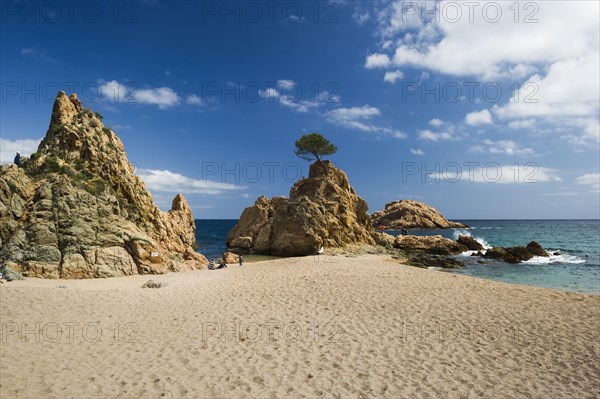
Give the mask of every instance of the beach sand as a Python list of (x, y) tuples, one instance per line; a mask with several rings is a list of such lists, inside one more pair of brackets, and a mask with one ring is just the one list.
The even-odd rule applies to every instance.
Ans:
[[(29, 279), (0, 285), (0, 319), (2, 326), (0, 362), (0, 398), (99, 397), (139, 398), (180, 397), (240, 398), (245, 397), (395, 397), (410, 398), (431, 397), (468, 398), (487, 397), (591, 398), (600, 396), (600, 297), (488, 281), (400, 265), (386, 256), (364, 255), (356, 257), (330, 256), (284, 259), (247, 264), (242, 268), (232, 264), (228, 269), (92, 280), (51, 280)], [(157, 289), (140, 288), (149, 279), (166, 282), (168, 286)]]

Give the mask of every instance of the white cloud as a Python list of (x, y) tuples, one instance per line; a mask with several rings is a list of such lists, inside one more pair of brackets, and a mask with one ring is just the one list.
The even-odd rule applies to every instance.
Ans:
[(292, 80), (278, 80), (276, 87), (267, 88), (263, 90), (259, 90), (258, 94), (269, 102), (274, 102), (277, 100), (280, 104), (297, 112), (304, 113), (308, 112), (312, 109), (316, 109), (325, 104), (338, 103), (341, 99), (339, 95), (334, 95), (324, 90), (311, 100), (302, 100), (300, 99), (302, 92), (298, 86), (297, 83)]
[(180, 97), (175, 91), (167, 87), (151, 88), (139, 89), (135, 84), (124, 84), (114, 80), (110, 81), (102, 81), (99, 87), (99, 93), (107, 100), (117, 103), (134, 103), (156, 105), (161, 109), (169, 108), (180, 104)]
[(266, 98), (272, 101), (275, 99), (279, 98), (280, 96), (279, 92), (274, 88), (268, 88), (264, 90), (259, 90), (259, 95), (264, 98)]
[(589, 187), (591, 191), (596, 193), (600, 191), (600, 173), (588, 173), (581, 176), (576, 179), (576, 183), (580, 185), (584, 185)]
[(567, 122), (576, 129), (575, 132), (561, 136), (562, 139), (567, 141), (579, 149), (584, 148), (590, 148), (590, 145), (597, 149), (600, 144), (600, 120), (592, 118), (574, 118)]
[(304, 113), (308, 112), (311, 108), (316, 108), (322, 103), (318, 101), (297, 100), (295, 97), (285, 95), (279, 96), (279, 102), (283, 105), (296, 111), (297, 112)]
[[(556, 62), (549, 69), (548, 73), (544, 76), (537, 74), (529, 78), (504, 106), (494, 106), (494, 111), (501, 119), (510, 120), (509, 127), (532, 127), (538, 125), (554, 126), (555, 130), (562, 133), (562, 138), (578, 147), (598, 146), (600, 142), (599, 116), (600, 112), (600, 77), (597, 71), (600, 69), (600, 58), (597, 52), (582, 57)], [(569, 134), (564, 134), (565, 129), (569, 130)]]
[(543, 196), (547, 196), (566, 197), (577, 196), (581, 194), (579, 192), (569, 191), (559, 191), (557, 192), (542, 193), (539, 195)]
[(364, 123), (363, 121), (371, 119), (372, 117), (381, 115), (379, 109), (365, 104), (364, 106), (347, 108), (342, 107), (327, 112), (326, 115), (329, 121), (335, 124), (364, 131), (371, 132), (375, 130), (372, 126)]
[(180, 174), (172, 172), (168, 170), (162, 170), (140, 169), (137, 174), (144, 182), (150, 191), (189, 194), (195, 194), (218, 195), (230, 191), (246, 189), (248, 187), (206, 180), (200, 180), (184, 176)]
[(486, 153), (499, 155), (516, 156), (536, 156), (535, 151), (530, 148), (520, 148), (514, 141), (508, 140), (502, 140), (496, 141), (488, 140), (484, 140), (481, 145), (477, 145), (470, 148), (469, 151), (476, 153)]
[(435, 127), (439, 127), (442, 126), (445, 122), (440, 119), (436, 118), (433, 118), (435, 119), (430, 120), (429, 124)]
[[(403, 1), (396, 1), (380, 13), (380, 34), (385, 37), (403, 36), (402, 43), (398, 46), (393, 62), (398, 65), (414, 65), (451, 75), (466, 76), (478, 76), (488, 80), (503, 76), (519, 77), (531, 73), (537, 66), (569, 58), (576, 58), (597, 50), (599, 2), (580, 1), (536, 3), (538, 10), (534, 16), (538, 23), (525, 23), (524, 19), (532, 11), (520, 9), (519, 22), (515, 23), (512, 2), (491, 2), (493, 6), (500, 5), (501, 19), (496, 22), (489, 21), (495, 9), (484, 12), (483, 7), (489, 7), (490, 2), (478, 3), (471, 21), (466, 6), (462, 6), (462, 16), (455, 22), (444, 13), (457, 2), (443, 1), (438, 4), (441, 17), (439, 22), (424, 21), (420, 12), (407, 16), (407, 11), (403, 7)], [(426, 7), (433, 10), (432, 1)], [(424, 7), (419, 2), (419, 12)]]
[(399, 70), (394, 70), (396, 71), (387, 71), (384, 76), (384, 81), (387, 82), (394, 84), (396, 81), (404, 78), (404, 74)]
[(440, 141), (448, 141), (459, 140), (451, 131), (435, 132), (429, 129), (425, 129), (418, 132), (418, 138), (422, 140), (433, 141), (435, 142)]
[(202, 105), (203, 103), (202, 99), (198, 96), (194, 94), (190, 95), (188, 95), (186, 99), (186, 103), (190, 105)]
[(283, 80), (277, 80), (277, 86), (282, 89), (286, 89), (291, 88), (297, 86), (296, 82), (292, 80), (281, 79)]
[(522, 165), (499, 165), (494, 163), (490, 163), (482, 167), (467, 168), (457, 171), (455, 167), (445, 172), (438, 172), (429, 174), (430, 178), (437, 182), (443, 181), (450, 182), (456, 182), (460, 181), (472, 183), (514, 184), (529, 184), (553, 182), (559, 182), (563, 180), (558, 175), (557, 170), (545, 167), (541, 167), (533, 163), (529, 163)]
[(364, 65), (366, 69), (387, 68), (390, 64), (390, 59), (387, 54), (375, 53), (376, 54), (369, 55), (366, 60)]
[(472, 126), (488, 124), (492, 124), (493, 123), (491, 114), (488, 109), (484, 109), (484, 110), (472, 112), (466, 115), (465, 120), (466, 124)]
[(348, 108), (342, 107), (326, 112), (325, 115), (329, 122), (338, 125), (348, 128), (355, 129), (365, 132), (384, 134), (397, 138), (406, 138), (406, 134), (398, 130), (372, 123), (372, 118), (381, 116), (381, 112), (378, 108), (367, 105), (359, 107), (352, 107)]
[(48, 55), (47, 51), (38, 49), (34, 47), (29, 48), (23, 48), (21, 51), (21, 55), (35, 59), (57, 64), (62, 62), (61, 60), (53, 58)]
[(597, 115), (599, 107), (600, 95), (600, 77), (598, 73), (600, 69), (600, 58), (596, 47), (596, 53), (572, 59), (558, 61), (551, 66), (545, 76), (538, 74), (533, 75), (522, 85), (520, 90), (515, 91), (511, 99), (506, 105), (499, 107), (494, 111), (500, 116), (513, 119), (522, 118), (557, 116), (572, 117), (584, 117)]
[(11, 140), (0, 138), (0, 163), (12, 163), (18, 150), (22, 156), (28, 156), (36, 152), (39, 145), (42, 139), (21, 139)]
[(177, 93), (170, 88), (166, 87), (159, 87), (161, 88), (147, 89), (142, 89), (138, 90), (133, 93), (135, 99), (141, 103), (146, 104), (158, 105), (162, 109), (171, 107), (179, 104), (180, 99)]
[(413, 155), (417, 155), (421, 156), (426, 154), (420, 149), (415, 149), (411, 148), (410, 151)]
[(353, 14), (353, 18), (358, 25), (361, 26), (366, 22), (370, 20), (371, 17), (369, 12), (367, 11), (362, 11), (357, 8)]
[(507, 126), (511, 129), (531, 129), (535, 127), (537, 122), (533, 119), (525, 119), (521, 120), (511, 121)]
[[(378, 32), (386, 46), (376, 53), (380, 60), (389, 59), (389, 64), (380, 63), (380, 67), (392, 70), (405, 66), (415, 67), (452, 76), (468, 77), (473, 76), (484, 82), (499, 81), (508, 89), (509, 81), (523, 83), (508, 102), (496, 106), (490, 111), (511, 129), (530, 129), (545, 124), (545, 132), (556, 131), (565, 140), (580, 149), (592, 146), (596, 149), (600, 144), (600, 73), (600, 33), (598, 29), (599, 1), (557, 1), (521, 3), (501, 2), (474, 2), (473, 20), (465, 3), (446, 1), (437, 2), (440, 18), (439, 22), (432, 21), (431, 14), (424, 16), (421, 11), (434, 9), (436, 2), (406, 2), (398, 0), (384, 5), (377, 14), (379, 22)], [(451, 20), (452, 10), (458, 6), (463, 11), (458, 20)], [(492, 22), (496, 7), (500, 7), (501, 16), (498, 21)], [(486, 116), (481, 122), (488, 124), (492, 121)], [(515, 3), (520, 13), (515, 15)], [(417, 7), (408, 12), (406, 7)], [(524, 21), (533, 17), (536, 21)]]

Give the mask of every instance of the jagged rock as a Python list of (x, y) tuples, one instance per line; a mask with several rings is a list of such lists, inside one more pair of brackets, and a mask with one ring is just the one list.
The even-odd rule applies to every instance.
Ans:
[(19, 168), (13, 165), (3, 165), (0, 174), (0, 267), (33, 277), (56, 278), (85, 278), (108, 277), (136, 274), (155, 274), (181, 270), (200, 269), (208, 263), (204, 256), (195, 253), (195, 227), (192, 213), (184, 197), (180, 195), (175, 197), (170, 211), (162, 212), (155, 204), (151, 196), (127, 159), (123, 144), (113, 131), (102, 124), (100, 115), (84, 108), (74, 93), (69, 97), (60, 91), (54, 104), (50, 126), (36, 153)]
[(275, 197), (270, 200), (263, 196), (257, 199), (254, 205), (244, 210), (237, 225), (233, 228), (228, 237), (228, 247), (240, 253), (253, 253), (283, 256), (299, 256), (315, 254), (322, 248), (341, 248), (355, 244), (374, 244), (373, 232), (366, 202), (358, 196), (350, 185), (346, 174), (328, 161), (314, 162), (310, 167), (309, 177), (298, 181), (290, 191), (290, 198)]
[(394, 247), (395, 237), (389, 234), (382, 232), (380, 232), (374, 235), (374, 237), (377, 245), (379, 245), (388, 248), (392, 248)]
[[(506, 248), (502, 247), (494, 247), (494, 248), (487, 250), (484, 256), (486, 258), (496, 259), (500, 259), (508, 263), (518, 263), (521, 261)], [(523, 251), (518, 250), (517, 253), (521, 252)], [(523, 246), (519, 248), (525, 249)], [(522, 260), (527, 260), (526, 258)]]
[(407, 251), (414, 252), (423, 252), (431, 254), (444, 255), (451, 255), (458, 254), (467, 250), (467, 247), (455, 241), (444, 238), (440, 235), (432, 236), (401, 235), (396, 237), (394, 243), (394, 247)]
[(527, 244), (526, 248), (529, 252), (535, 256), (548, 257), (549, 257), (549, 255), (538, 242), (534, 241), (532, 241), (528, 244)]
[(384, 210), (373, 213), (372, 218), (372, 222), (374, 226), (385, 226), (386, 229), (408, 229), (415, 228), (434, 229), (439, 228), (443, 229), (450, 228), (466, 228), (467, 226), (461, 223), (448, 221), (434, 208), (424, 203), (412, 200), (400, 200), (387, 203)]
[(500, 259), (508, 263), (518, 263), (529, 260), (535, 256), (549, 256), (537, 242), (533, 241), (525, 247), (521, 246), (511, 247), (495, 247), (486, 251), (484, 258)]
[(458, 239), (457, 240), (458, 243), (463, 245), (469, 249), (467, 250), (470, 250), (479, 251), (484, 249), (483, 246), (472, 237), (471, 236), (459, 235)]
[(221, 261), (227, 264), (234, 264), (239, 263), (239, 256), (236, 254), (232, 252), (225, 252)]

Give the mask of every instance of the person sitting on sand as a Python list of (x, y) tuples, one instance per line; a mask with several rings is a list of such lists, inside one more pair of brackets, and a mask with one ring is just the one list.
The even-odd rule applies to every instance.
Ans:
[(218, 269), (227, 268), (227, 264), (223, 261), (221, 261), (221, 263), (219, 265), (216, 269)]
[(208, 265), (208, 269), (210, 270), (214, 270), (215, 266), (215, 264), (213, 260), (211, 260)]

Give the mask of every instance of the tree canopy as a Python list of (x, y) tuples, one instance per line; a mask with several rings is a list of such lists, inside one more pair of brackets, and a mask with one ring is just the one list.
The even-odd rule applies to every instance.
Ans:
[(300, 137), (295, 143), (296, 148), (295, 153), (300, 158), (310, 161), (314, 159), (321, 161), (322, 157), (336, 153), (337, 147), (320, 134), (315, 132)]

